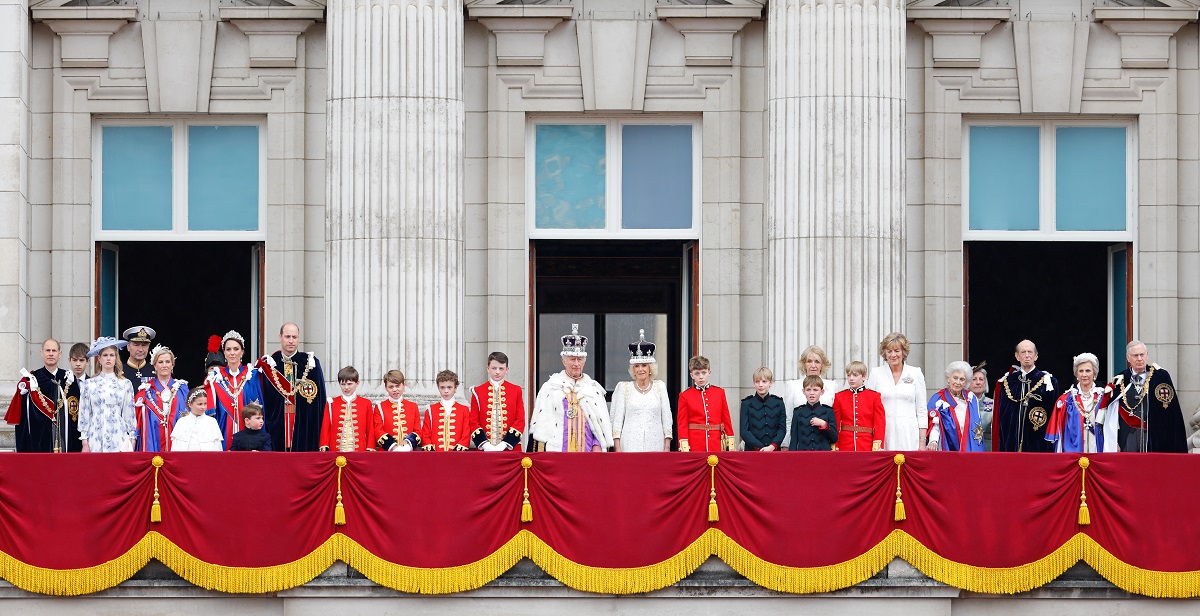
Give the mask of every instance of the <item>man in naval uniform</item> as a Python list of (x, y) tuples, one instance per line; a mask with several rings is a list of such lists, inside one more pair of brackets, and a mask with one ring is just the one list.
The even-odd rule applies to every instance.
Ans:
[(1141, 341), (1134, 340), (1127, 345), (1127, 368), (1114, 378), (1109, 385), (1114, 400), (1109, 407), (1104, 426), (1105, 443), (1117, 443), (1120, 452), (1187, 452), (1186, 432), (1180, 403), (1170, 375), (1166, 370), (1148, 361), (1148, 351)]
[(155, 329), (145, 326), (135, 326), (124, 330), (122, 336), (128, 343), (128, 358), (122, 367), (125, 378), (130, 380), (136, 393), (143, 382), (149, 382), (154, 376), (154, 371), (147, 359), (151, 341), (156, 337)]
[(264, 356), (256, 362), (262, 381), (266, 427), (271, 436), (273, 451), (318, 451), (320, 444), (320, 432), (327, 401), (324, 379), (321, 364), (314, 354), (299, 351), (299, 326), (289, 321), (280, 328), (280, 350), (269, 356)]
[(551, 376), (538, 392), (530, 424), (530, 432), (537, 445), (531, 444), (531, 449), (557, 451), (604, 452), (612, 445), (612, 431), (603, 387), (583, 372), (587, 356), (586, 347), (588, 339), (578, 333), (578, 324), (572, 324), (572, 333), (561, 338), (563, 348), (560, 354), (565, 369)]
[(1038, 357), (1036, 346), (1029, 340), (1022, 340), (1016, 347), (1015, 354), (1018, 364), (1010, 368), (1009, 372), (1000, 378), (997, 383), (994, 398), (992, 451), (1053, 452), (1053, 444), (1045, 439), (1045, 429), (1059, 393), (1058, 380), (1048, 372), (1038, 369), (1035, 364)]
[(41, 354), (44, 366), (32, 372), (22, 370), (17, 390), (6, 412), (6, 423), (15, 424), (16, 451), (21, 452), (57, 452), (82, 450), (78, 429), (78, 399), (69, 397), (68, 392), (76, 380), (70, 371), (58, 367), (61, 347), (56, 339), (48, 339), (42, 345)]

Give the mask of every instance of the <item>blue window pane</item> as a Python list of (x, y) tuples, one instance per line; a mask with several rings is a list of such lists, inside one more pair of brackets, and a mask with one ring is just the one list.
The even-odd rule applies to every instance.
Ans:
[(1127, 337), (1127, 254), (1125, 249), (1113, 251), (1110, 256), (1112, 276), (1111, 282), (1112, 340), (1112, 374), (1124, 368), (1125, 364), (1125, 346), (1128, 342)]
[(603, 229), (605, 225), (606, 192), (605, 187), (606, 167), (605, 125), (537, 125), (535, 136), (535, 226), (540, 229)]
[(622, 128), (622, 227), (628, 229), (686, 229), (692, 227), (693, 193), (692, 127), (688, 125), (627, 125)]
[(118, 252), (108, 248), (101, 248), (100, 263), (100, 321), (99, 336), (116, 336), (116, 312), (117, 306), (116, 283)]
[(106, 126), (102, 130), (102, 230), (170, 230), (172, 226), (172, 128), (167, 126)]
[(1024, 126), (974, 126), (970, 128), (969, 199), (969, 229), (974, 230), (1039, 230), (1039, 128)]
[(188, 126), (188, 227), (192, 230), (257, 230), (259, 219), (259, 145), (258, 126)]
[(1056, 226), (1058, 230), (1109, 231), (1126, 229), (1126, 129), (1122, 127), (1061, 127), (1056, 129)]

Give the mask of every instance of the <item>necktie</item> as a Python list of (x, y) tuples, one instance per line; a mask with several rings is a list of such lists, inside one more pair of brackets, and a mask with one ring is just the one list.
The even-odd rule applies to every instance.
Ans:
[(1143, 374), (1139, 374), (1135, 380), (1135, 386), (1136, 392), (1140, 395), (1142, 391), (1143, 387), (1144, 379), (1145, 378)]

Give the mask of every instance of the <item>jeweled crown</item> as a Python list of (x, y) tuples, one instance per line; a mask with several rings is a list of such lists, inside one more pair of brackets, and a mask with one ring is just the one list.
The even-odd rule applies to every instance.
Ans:
[(628, 345), (630, 356), (630, 364), (644, 364), (657, 363), (654, 356), (655, 348), (655, 344), (646, 340), (644, 329), (639, 329), (639, 340)]
[(579, 324), (572, 324), (572, 333), (561, 337), (563, 348), (560, 355), (566, 357), (587, 357), (586, 347), (588, 343), (588, 337), (579, 334)]

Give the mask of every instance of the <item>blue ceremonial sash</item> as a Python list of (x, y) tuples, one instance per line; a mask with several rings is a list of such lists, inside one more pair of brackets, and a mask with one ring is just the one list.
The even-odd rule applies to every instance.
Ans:
[(954, 412), (955, 403), (947, 389), (941, 389), (930, 401), (929, 407), (930, 412), (936, 412), (939, 420), (940, 440), (940, 449), (944, 451), (955, 451), (982, 452), (984, 448), (983, 440), (974, 438), (980, 426), (981, 422), (979, 411), (978, 399), (972, 392), (967, 392), (967, 403), (968, 409), (965, 434), (967, 438), (965, 447), (961, 447), (957, 421)]

